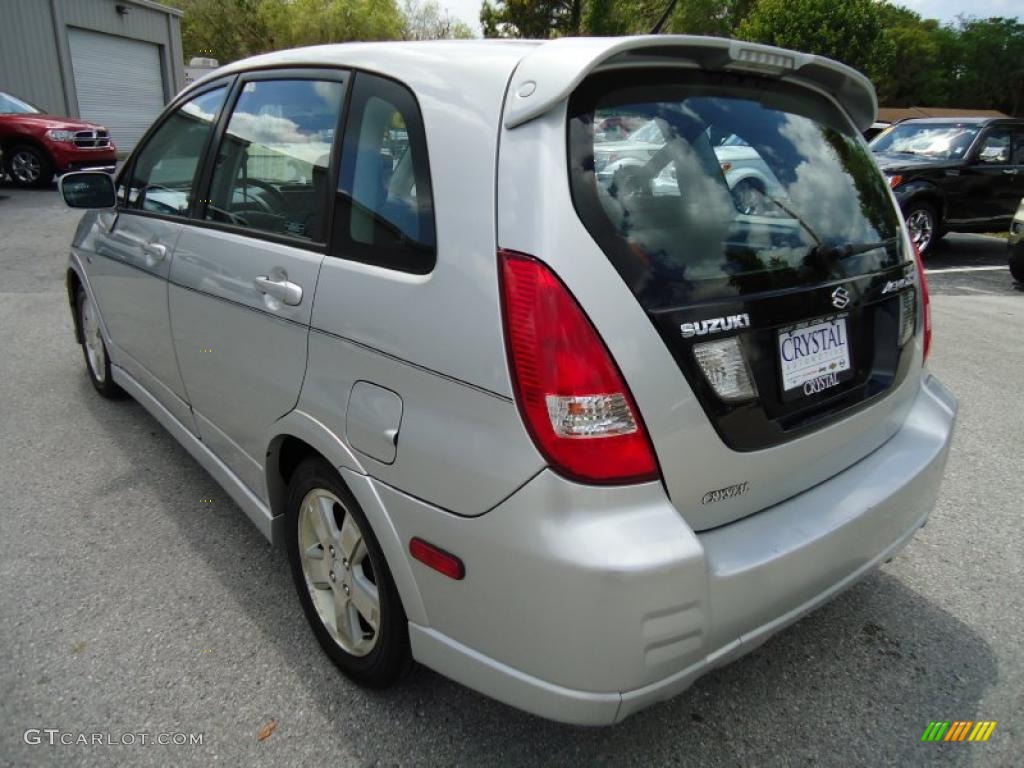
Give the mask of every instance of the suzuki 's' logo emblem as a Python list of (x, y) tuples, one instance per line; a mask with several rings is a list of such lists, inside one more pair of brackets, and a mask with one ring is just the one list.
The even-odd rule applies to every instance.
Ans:
[(844, 287), (838, 287), (833, 291), (831, 295), (833, 306), (838, 309), (845, 309), (851, 301), (849, 293)]

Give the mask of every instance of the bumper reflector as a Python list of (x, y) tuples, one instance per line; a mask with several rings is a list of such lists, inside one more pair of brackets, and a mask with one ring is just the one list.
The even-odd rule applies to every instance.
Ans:
[(465, 576), (465, 566), (459, 558), (419, 538), (415, 537), (410, 540), (409, 551), (413, 558), (423, 563), (432, 569), (454, 580), (462, 580)]
[(719, 398), (728, 402), (738, 402), (754, 399), (757, 395), (752, 376), (743, 353), (738, 336), (695, 345), (693, 349), (695, 357), (705, 377)]

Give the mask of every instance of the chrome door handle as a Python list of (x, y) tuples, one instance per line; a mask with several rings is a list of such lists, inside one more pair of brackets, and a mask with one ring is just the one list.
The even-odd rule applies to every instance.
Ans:
[(287, 305), (296, 306), (301, 303), (303, 292), (301, 286), (284, 279), (275, 280), (267, 276), (259, 276), (254, 279), (254, 284), (260, 292), (277, 299)]
[(165, 245), (157, 242), (143, 244), (142, 248), (145, 254), (151, 257), (156, 261), (162, 260), (166, 257), (167, 249)]
[(1009, 175), (1016, 175), (1018, 172), (1018, 170), (1014, 168), (1009, 168), (1011, 169), (1003, 169), (1002, 173)]

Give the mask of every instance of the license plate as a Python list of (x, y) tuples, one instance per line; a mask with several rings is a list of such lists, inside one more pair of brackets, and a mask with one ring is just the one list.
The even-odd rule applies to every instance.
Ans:
[(838, 316), (808, 322), (778, 331), (778, 342), (780, 366), (784, 399), (788, 400), (801, 395), (813, 395), (827, 390), (852, 377), (846, 316)]

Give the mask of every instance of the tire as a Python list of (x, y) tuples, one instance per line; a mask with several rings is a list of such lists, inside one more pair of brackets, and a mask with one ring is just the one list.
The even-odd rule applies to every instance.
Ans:
[(917, 201), (909, 204), (904, 212), (904, 216), (912, 239), (922, 257), (929, 255), (938, 241), (941, 237), (941, 224), (936, 208), (928, 202)]
[(406, 614), (381, 549), (358, 503), (341, 481), (335, 469), (318, 456), (304, 461), (296, 468), (289, 485), (285, 537), (293, 579), (304, 612), (321, 647), (343, 674), (357, 684), (374, 689), (390, 687), (407, 673), (412, 665)]
[(1018, 283), (1024, 286), (1024, 242), (1019, 243), (1010, 250), (1009, 263), (1009, 269), (1014, 280)]
[(10, 151), (4, 153), (7, 173), (17, 186), (28, 187), (48, 187), (53, 179), (54, 171), (53, 163), (45, 152), (34, 146), (23, 144), (12, 147)]
[(758, 213), (764, 201), (765, 190), (762, 183), (752, 178), (746, 178), (739, 181), (731, 191), (732, 196), (739, 211), (745, 215), (753, 215)]
[(110, 359), (100, 330), (98, 313), (93, 303), (84, 290), (79, 289), (76, 296), (76, 315), (78, 326), (82, 335), (82, 347), (88, 375), (93, 386), (100, 395), (108, 399), (122, 399), (127, 395), (122, 388), (114, 382), (111, 372)]

